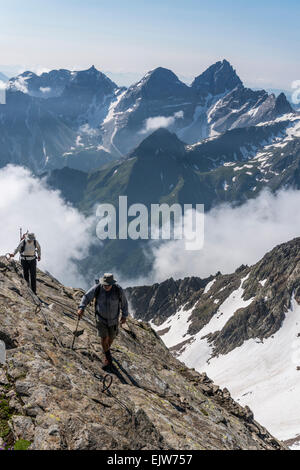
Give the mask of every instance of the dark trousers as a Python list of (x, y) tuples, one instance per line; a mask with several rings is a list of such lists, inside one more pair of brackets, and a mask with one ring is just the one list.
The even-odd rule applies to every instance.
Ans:
[[(37, 264), (36, 259), (32, 260), (21, 259), (21, 263), (23, 268), (24, 277), (28, 284), (29, 285), (30, 284), (31, 286), (32, 291), (36, 294), (36, 268)], [(29, 282), (29, 276), (30, 278), (30, 283)]]

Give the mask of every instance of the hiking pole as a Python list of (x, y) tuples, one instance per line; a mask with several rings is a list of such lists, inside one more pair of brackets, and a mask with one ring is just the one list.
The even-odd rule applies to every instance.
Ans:
[(78, 331), (79, 321), (80, 323), (80, 317), (78, 316), (77, 322), (76, 329), (73, 333), (73, 340), (71, 348), (73, 351), (74, 347), (75, 339), (80, 336), (84, 333), (84, 330)]
[[(23, 231), (22, 226), (19, 230), (20, 240), (21, 243), (25, 238), (25, 234), (23, 234)], [(22, 257), (21, 256), (21, 252), (19, 255), (19, 261), (21, 262)]]

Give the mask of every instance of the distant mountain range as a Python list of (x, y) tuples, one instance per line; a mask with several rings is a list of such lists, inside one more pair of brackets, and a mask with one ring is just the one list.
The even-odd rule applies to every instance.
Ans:
[(193, 80), (191, 86), (186, 85), (171, 71), (161, 67), (149, 72), (138, 82), (127, 89), (118, 86), (104, 74), (98, 71), (94, 66), (84, 71), (54, 70), (40, 75), (27, 71), (9, 80), (7, 87), (7, 105), (1, 107), (0, 131), (2, 138), (0, 144), (0, 166), (10, 163), (23, 164), (39, 174), (48, 169), (68, 167), (88, 171), (124, 157), (131, 153), (145, 138), (158, 128), (163, 127), (176, 134), (179, 139), (191, 145), (233, 129), (243, 128), (274, 120), (283, 115), (294, 112), (284, 94), (280, 94), (277, 98), (263, 90), (255, 91), (244, 87), (242, 82), (229, 62), (223, 60), (213, 65)]
[[(47, 174), (49, 186), (60, 189), (65, 198), (86, 214), (93, 213), (95, 204), (102, 202), (113, 202), (117, 208), (119, 195), (128, 195), (128, 204), (139, 203), (149, 204), (160, 203), (205, 204), (206, 211), (225, 201), (235, 205), (257, 196), (265, 187), (273, 191), (287, 187), (300, 188), (300, 114), (293, 109), (283, 93), (276, 96), (265, 91), (246, 88), (229, 62), (224, 60), (213, 65), (193, 80), (191, 86), (186, 85), (171, 71), (161, 67), (149, 72), (137, 83), (127, 88), (121, 88), (94, 67), (80, 72), (58, 70), (38, 75), (28, 71), (8, 81), (7, 104), (0, 106), (0, 167), (12, 163), (26, 166), (39, 175)], [(126, 240), (109, 240), (101, 248), (101, 257), (97, 256), (100, 248), (96, 243), (82, 268), (88, 278), (94, 278), (95, 273), (116, 268), (127, 277), (147, 274), (151, 268), (152, 258), (145, 254), (146, 242)]]

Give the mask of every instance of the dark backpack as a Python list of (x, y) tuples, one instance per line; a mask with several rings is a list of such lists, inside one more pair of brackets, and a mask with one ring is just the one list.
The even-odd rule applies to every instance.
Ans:
[[(21, 255), (25, 250), (26, 242), (26, 241), (24, 238), (22, 245), (21, 249), (20, 250)], [(36, 240), (34, 240), (34, 245), (36, 250), (37, 245)]]
[[(94, 301), (95, 311), (95, 316), (98, 312), (97, 311), (97, 300), (100, 293), (102, 287), (100, 283), (99, 282), (95, 291), (95, 297), (94, 295), (95, 303)], [(118, 284), (114, 284), (113, 287), (113, 289), (117, 289), (118, 296), (119, 300), (119, 309), (120, 311), (121, 301), (122, 300), (121, 293), (121, 289), (119, 285)]]

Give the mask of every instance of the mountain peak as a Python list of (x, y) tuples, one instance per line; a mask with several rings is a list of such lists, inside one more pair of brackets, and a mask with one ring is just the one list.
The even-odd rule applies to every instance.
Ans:
[(285, 114), (294, 113), (294, 111), (292, 107), (288, 101), (285, 94), (282, 91), (276, 99), (275, 106), (275, 111), (279, 114)]
[(136, 84), (129, 88), (129, 93), (140, 94), (147, 99), (161, 99), (173, 96), (186, 97), (190, 95), (191, 91), (189, 87), (181, 81), (179, 79), (175, 73), (168, 69), (162, 67), (158, 67), (148, 72), (148, 73)]
[(93, 64), (88, 70), (87, 68), (87, 72), (94, 73), (99, 73), (99, 72)]
[(196, 89), (198, 93), (203, 94), (207, 94), (218, 95), (228, 91), (232, 90), (238, 86), (243, 86), (242, 82), (238, 76), (230, 63), (225, 59), (223, 61), (219, 61), (212, 65), (207, 70), (197, 77), (195, 79), (192, 84), (192, 88)]
[(172, 71), (166, 68), (158, 67), (146, 73), (146, 75), (140, 80), (137, 85), (145, 87), (146, 86), (155, 86), (158, 84), (163, 87), (166, 86), (180, 86), (185, 88), (189, 88), (184, 83), (180, 81), (176, 74)]
[(117, 88), (117, 85), (104, 74), (100, 71), (96, 69), (94, 65), (86, 70), (78, 71), (74, 76), (73, 82), (77, 85), (94, 88), (99, 88), (99, 81), (104, 86), (112, 91), (112, 90)]
[(178, 138), (176, 134), (171, 132), (163, 127), (156, 130), (150, 135), (144, 139), (140, 145), (134, 150), (131, 156), (151, 156), (165, 153), (175, 155), (180, 155), (184, 153), (185, 148), (185, 144)]
[(169, 69), (165, 68), (160, 66), (148, 72), (146, 75), (149, 79), (154, 77), (157, 78), (164, 79), (168, 79), (179, 80), (175, 73)]

